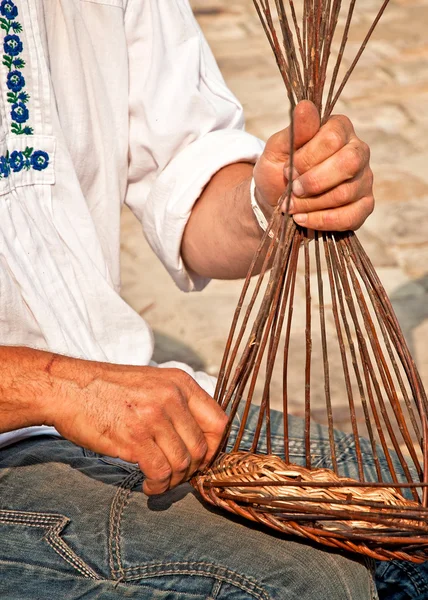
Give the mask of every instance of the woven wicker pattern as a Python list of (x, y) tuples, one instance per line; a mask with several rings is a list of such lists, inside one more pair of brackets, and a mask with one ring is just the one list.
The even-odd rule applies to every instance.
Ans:
[[(421, 507), (419, 503), (405, 499), (399, 490), (389, 487), (375, 487), (364, 485), (352, 479), (338, 476), (329, 469), (310, 469), (286, 463), (275, 455), (259, 455), (243, 452), (220, 455), (211, 468), (196, 480), (197, 489), (208, 502), (287, 534), (297, 534), (331, 546), (364, 553), (378, 560), (387, 560), (398, 556), (402, 559), (415, 561), (424, 560), (423, 546), (428, 542), (428, 510)], [(420, 558), (413, 553), (415, 544), (422, 546)]]

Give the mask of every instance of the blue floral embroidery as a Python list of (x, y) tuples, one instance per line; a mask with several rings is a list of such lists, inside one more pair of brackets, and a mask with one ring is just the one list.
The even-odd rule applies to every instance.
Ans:
[(11, 113), (12, 119), (16, 122), (20, 124), (27, 122), (29, 118), (29, 113), (28, 109), (25, 104), (21, 101), (12, 105), (12, 109)]
[(40, 171), (46, 169), (49, 163), (49, 156), (46, 152), (39, 150), (40, 151), (35, 151), (31, 156), (31, 166), (36, 170)]
[(15, 57), (22, 53), (23, 49), (23, 45), (21, 39), (16, 35), (7, 35), (4, 40), (4, 52), (11, 57)]
[(27, 158), (26, 160), (23, 153), (19, 151), (13, 151), (10, 156), (9, 164), (13, 172), (19, 172), (25, 167)]
[(39, 150), (35, 151), (32, 147), (27, 147), (23, 152), (15, 150), (11, 153), (7, 152), (5, 156), (0, 156), (0, 179), (9, 177), (10, 173), (18, 173), (23, 170), (28, 170), (33, 169), (37, 171), (43, 171), (49, 166), (49, 154), (44, 151)]
[(9, 20), (11, 20), (15, 19), (18, 15), (18, 10), (16, 6), (11, 2), (8, 0), (2, 0), (0, 6), (0, 11), (1, 15), (5, 17)]
[(8, 73), (7, 78), (7, 86), (12, 92), (17, 93), (21, 91), (25, 86), (25, 79), (20, 71), (15, 70)]
[[(19, 56), (23, 51), (23, 44), (19, 35), (23, 30), (21, 23), (16, 20), (19, 15), (18, 7), (15, 0), (0, 0), (0, 28), (6, 32), (3, 41), (3, 65), (7, 67), (8, 71), (6, 84), (8, 89), (7, 100), (11, 107), (11, 132), (16, 135), (33, 135), (33, 128), (27, 124), (30, 118), (30, 113), (27, 105), (31, 96), (25, 91), (26, 81), (22, 71), (27, 63)], [(18, 173), (23, 170), (29, 170), (44, 171), (49, 165), (49, 154), (41, 150), (35, 150), (27, 146), (23, 152), (17, 150), (0, 157), (0, 179), (7, 178), (12, 173)]]
[(4, 156), (0, 156), (0, 176), (3, 177), (7, 178), (9, 176), (10, 172), (10, 168), (9, 159), (8, 155)]

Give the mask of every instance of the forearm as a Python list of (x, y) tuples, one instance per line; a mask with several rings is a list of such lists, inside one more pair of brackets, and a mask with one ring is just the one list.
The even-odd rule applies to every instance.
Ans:
[(67, 413), (69, 405), (80, 406), (83, 414), (89, 390), (102, 380), (106, 372), (111, 374), (129, 372), (132, 367), (83, 360), (25, 347), (0, 346), (0, 433), (2, 433), (24, 427), (43, 425), (57, 425), (56, 420), (60, 413)]
[(79, 396), (84, 398), (88, 386), (96, 379), (103, 369), (113, 369), (117, 367), (100, 363), (77, 359), (56, 354), (24, 347), (0, 346), (0, 433), (11, 431), (25, 427), (43, 425), (54, 425), (57, 414), (65, 410), (67, 401), (76, 404)]
[(250, 184), (254, 166), (247, 163), (237, 163), (224, 168), (214, 176), (202, 194), (195, 206), (186, 228), (182, 244), (182, 256), (187, 266), (200, 276), (218, 279), (236, 279), (245, 277), (252, 259), (261, 239), (262, 233), (251, 207), (250, 196)]
[(52, 394), (52, 390), (49, 372), (50, 366), (55, 355), (48, 353), (26, 348), (2, 346), (0, 350), (0, 433), (2, 433), (24, 427), (45, 424), (46, 405), (49, 401)]

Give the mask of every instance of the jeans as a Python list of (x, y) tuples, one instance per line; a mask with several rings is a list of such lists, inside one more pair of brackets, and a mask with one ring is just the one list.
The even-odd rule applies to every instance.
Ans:
[(428, 562), (420, 565), (407, 562), (397, 561), (386, 562), (378, 563), (376, 570), (376, 581), (380, 600), (428, 600)]
[[(25, 600), (52, 598), (67, 600), (83, 599), (212, 600), (373, 600), (377, 598), (373, 580), (371, 561), (361, 556), (332, 551), (297, 538), (289, 538), (204, 505), (187, 483), (161, 496), (147, 498), (141, 491), (143, 475), (134, 465), (108, 458), (80, 448), (63, 439), (44, 436), (25, 440), (0, 450), (0, 599)], [(328, 466), (328, 438), (324, 427), (313, 426), (311, 454), (314, 466)], [(355, 467), (352, 437), (337, 432), (338, 464), (350, 475)], [(300, 419), (290, 418), (291, 460), (302, 464), (304, 457), (303, 425)], [(249, 445), (252, 437), (253, 418), (243, 440)], [(280, 437), (274, 439), (274, 451), (280, 453)], [(372, 468), (368, 456), (367, 469)]]

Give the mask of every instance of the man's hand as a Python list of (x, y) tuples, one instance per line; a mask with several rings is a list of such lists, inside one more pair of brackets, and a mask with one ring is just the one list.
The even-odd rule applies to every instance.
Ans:
[[(128, 462), (137, 463), (145, 475), (144, 490), (147, 494), (159, 494), (183, 482), (212, 458), (217, 448), (227, 422), (226, 416), (216, 403), (191, 377), (181, 370), (146, 367), (132, 367), (84, 362), (58, 357), (49, 369), (54, 388), (58, 389), (58, 400), (47, 419), (66, 438), (78, 445), (109, 456), (119, 457)], [(80, 371), (76, 363), (81, 362)]]
[[(303, 101), (295, 109), (295, 147), (293, 179), (293, 193), (290, 211), (297, 223), (310, 229), (343, 231), (358, 229), (373, 210), (374, 204), (372, 185), (373, 177), (369, 164), (370, 154), (368, 146), (357, 137), (351, 122), (345, 116), (332, 116), (321, 129), (318, 111), (310, 101)], [(288, 128), (270, 137), (264, 152), (255, 167), (256, 196), (267, 217), (287, 187), (289, 172), (290, 129)]]
[[(256, 182), (256, 197), (268, 220), (287, 186), (290, 160), (290, 128), (271, 136), (256, 166), (246, 163), (236, 163), (221, 169), (212, 179), (196, 204), (184, 233), (182, 245), (182, 256), (190, 270), (204, 277), (222, 279), (237, 279), (245, 276), (260, 241), (262, 233), (252, 209), (250, 199), (250, 185), (253, 174)], [(311, 102), (303, 101), (295, 109), (295, 147), (292, 206), (290, 211), (297, 223), (311, 229), (340, 231), (358, 229), (373, 210), (374, 204), (372, 186), (373, 178), (369, 163), (369, 147), (357, 138), (351, 123), (345, 116), (333, 116), (322, 128), (317, 110)], [(256, 268), (260, 268), (263, 262), (262, 256)]]
[(115, 365), (73, 359), (31, 349), (0, 346), (0, 433), (32, 425), (52, 425), (68, 440), (96, 452), (138, 464), (146, 476), (144, 491), (148, 494), (158, 494), (186, 480), (214, 456), (228, 419), (217, 404), (191, 377), (181, 370)]

